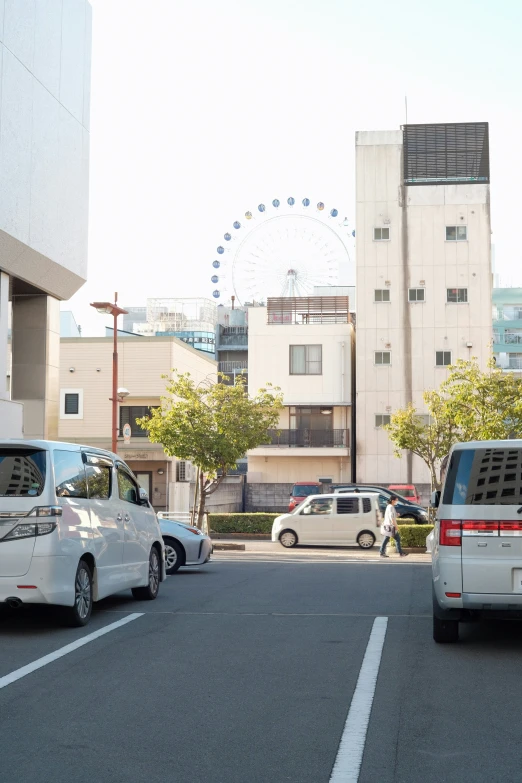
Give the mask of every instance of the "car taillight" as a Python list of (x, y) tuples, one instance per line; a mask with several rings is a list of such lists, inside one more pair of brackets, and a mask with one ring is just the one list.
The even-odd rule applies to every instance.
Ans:
[(462, 523), (462, 536), (498, 536), (499, 532), (499, 525), (498, 521), (470, 520), (464, 520)]
[(522, 520), (518, 521), (499, 521), (500, 535), (503, 536), (522, 536)]
[(441, 520), (440, 525), (440, 538), (439, 542), (441, 546), (448, 546), (461, 547), (461, 522), (452, 520)]

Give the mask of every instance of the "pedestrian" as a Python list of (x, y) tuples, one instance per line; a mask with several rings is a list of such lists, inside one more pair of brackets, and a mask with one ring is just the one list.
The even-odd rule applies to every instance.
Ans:
[(402, 550), (400, 536), (397, 524), (397, 514), (395, 507), (398, 501), (398, 496), (391, 495), (388, 501), (383, 522), (381, 526), (381, 533), (384, 537), (380, 549), (380, 557), (387, 557), (386, 550), (390, 538), (394, 539), (398, 553), (402, 557), (407, 556)]

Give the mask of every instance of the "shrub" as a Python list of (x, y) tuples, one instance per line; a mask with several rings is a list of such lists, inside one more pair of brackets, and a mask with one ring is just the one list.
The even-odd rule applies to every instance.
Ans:
[(403, 547), (420, 547), (425, 548), (426, 538), (433, 528), (433, 525), (428, 524), (424, 525), (413, 524), (411, 525), (400, 525), (398, 526), (401, 537), (401, 543)]
[(209, 513), (209, 524), (212, 532), (225, 534), (230, 533), (238, 533), (267, 534), (271, 533), (273, 522), (280, 514), (274, 513), (227, 513), (221, 514)]

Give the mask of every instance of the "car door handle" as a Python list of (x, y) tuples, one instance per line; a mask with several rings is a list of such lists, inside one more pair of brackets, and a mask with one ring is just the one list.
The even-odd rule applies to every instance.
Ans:
[(127, 514), (125, 514), (124, 521), (128, 522), (129, 520), (130, 522), (130, 516)]
[(123, 519), (122, 514), (120, 513), (118, 513), (116, 519), (118, 521), (122, 521)]

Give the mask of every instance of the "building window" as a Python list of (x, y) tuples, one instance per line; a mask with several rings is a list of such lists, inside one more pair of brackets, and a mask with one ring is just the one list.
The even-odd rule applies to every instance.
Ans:
[(391, 414), (375, 414), (375, 428), (381, 428), (386, 426), (391, 423)]
[(408, 294), (408, 302), (425, 302), (425, 288), (410, 288)]
[(468, 288), (452, 288), (447, 290), (447, 303), (468, 303)]
[(322, 375), (322, 345), (290, 345), (290, 374), (295, 375), (310, 375), (308, 374), (318, 375)]
[(467, 226), (463, 225), (456, 226), (446, 226), (446, 241), (467, 241)]
[(374, 241), (385, 241), (390, 239), (390, 229), (387, 227), (375, 227), (373, 230), (373, 237)]
[(446, 367), (451, 365), (451, 351), (436, 351), (436, 367)]
[(374, 294), (374, 302), (390, 302), (390, 289), (375, 289)]
[(147, 437), (148, 435), (147, 431), (142, 429), (136, 422), (136, 419), (151, 415), (152, 408), (149, 406), (126, 406), (122, 405), (120, 408), (120, 435), (122, 434), (124, 425), (129, 423), (131, 427), (131, 437)]
[(375, 365), (391, 365), (391, 351), (376, 351), (374, 355), (374, 361)]
[(60, 419), (83, 419), (83, 389), (61, 389), (60, 394)]

